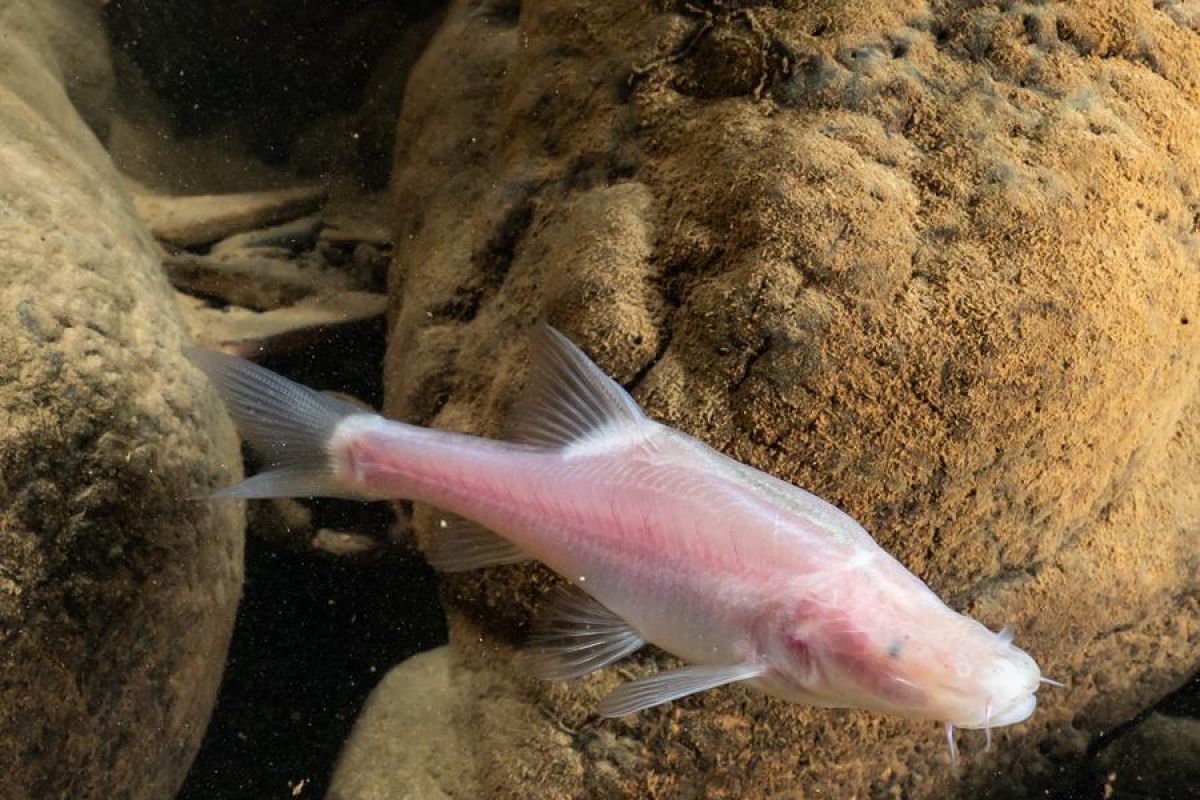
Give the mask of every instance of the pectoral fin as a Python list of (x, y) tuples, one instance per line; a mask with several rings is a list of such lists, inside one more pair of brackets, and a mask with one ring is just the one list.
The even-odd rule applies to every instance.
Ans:
[(755, 663), (723, 666), (691, 666), (664, 671), (623, 685), (601, 700), (598, 712), (605, 717), (618, 717), (634, 713), (696, 693), (726, 684), (750, 679), (761, 676), (766, 670)]
[(641, 647), (645, 642), (626, 622), (594, 599), (577, 589), (571, 588), (564, 591), (551, 602), (529, 642), (527, 660), (529, 668), (537, 677), (547, 680), (568, 680), (582, 676), (623, 658)]

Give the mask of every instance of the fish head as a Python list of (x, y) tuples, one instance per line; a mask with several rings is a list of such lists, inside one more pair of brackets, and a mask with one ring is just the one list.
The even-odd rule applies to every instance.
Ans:
[(937, 720), (965, 728), (992, 728), (1021, 722), (1034, 712), (1041, 673), (1034, 659), (1013, 644), (1008, 632), (994, 633), (984, 626), (945, 607), (939, 602), (926, 604), (923, 614), (888, 617), (876, 608), (874, 614), (849, 613), (826, 604), (800, 603), (781, 619), (772, 642), (765, 650), (783, 688), (774, 693), (814, 705), (863, 708), (899, 715)]

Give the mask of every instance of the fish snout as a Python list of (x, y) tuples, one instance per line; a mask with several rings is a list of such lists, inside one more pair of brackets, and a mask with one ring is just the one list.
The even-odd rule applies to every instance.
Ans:
[(974, 718), (955, 723), (962, 728), (994, 728), (1020, 723), (1032, 715), (1037, 706), (1036, 692), (1040, 685), (1040, 671), (1036, 663), (1028, 654), (1011, 644), (1006, 644), (1003, 652), (993, 659), (975, 696), (983, 697), (971, 711)]

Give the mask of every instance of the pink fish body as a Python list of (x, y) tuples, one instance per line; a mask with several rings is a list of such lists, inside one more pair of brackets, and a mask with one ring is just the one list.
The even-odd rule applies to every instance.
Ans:
[(810, 493), (732, 460), (691, 437), (646, 418), (630, 396), (562, 335), (544, 325), (535, 332), (530, 386), (515, 415), (512, 443), (393, 422), (308, 390), (238, 358), (198, 352), (193, 357), (222, 390), (243, 431), (275, 467), (222, 493), (238, 497), (325, 495), (410, 499), (435, 505), (482, 527), (451, 518), (435, 537), (430, 558), (438, 569), (457, 570), (534, 558), (546, 564), (578, 588), (557, 603), (549, 623), (533, 642), (535, 670), (545, 678), (563, 679), (586, 675), (651, 642), (690, 664), (625, 684), (600, 703), (603, 716), (622, 715), (735, 681), (787, 700), (824, 707), (854, 707), (941, 721), (948, 727), (991, 728), (1021, 722), (1034, 711), (1041, 673), (1033, 659), (1013, 644), (1007, 630), (996, 633), (947, 607), (925, 584), (890, 556), (847, 514)]

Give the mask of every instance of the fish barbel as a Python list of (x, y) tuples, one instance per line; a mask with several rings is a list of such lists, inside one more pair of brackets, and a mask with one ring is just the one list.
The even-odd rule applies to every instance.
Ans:
[(1007, 628), (997, 633), (947, 607), (923, 582), (881, 548), (851, 516), (808, 492), (722, 455), (694, 438), (649, 419), (625, 391), (563, 335), (543, 323), (533, 333), (529, 384), (514, 413), (511, 441), (498, 441), (392, 421), (306, 388), (239, 358), (198, 350), (189, 354), (218, 387), (244, 435), (266, 459), (270, 469), (218, 494), (238, 498), (320, 495), (421, 501), (451, 512), (431, 538), (430, 562), (448, 572), (536, 558), (571, 583), (531, 642), (535, 673), (550, 680), (584, 676), (652, 643), (689, 664), (626, 683), (600, 701), (599, 714), (617, 717), (736, 681), (786, 700), (822, 707), (853, 707), (944, 722), (954, 756), (953, 727), (991, 729), (1024, 721), (1033, 711), (1042, 677), (1036, 661), (1015, 645)]

